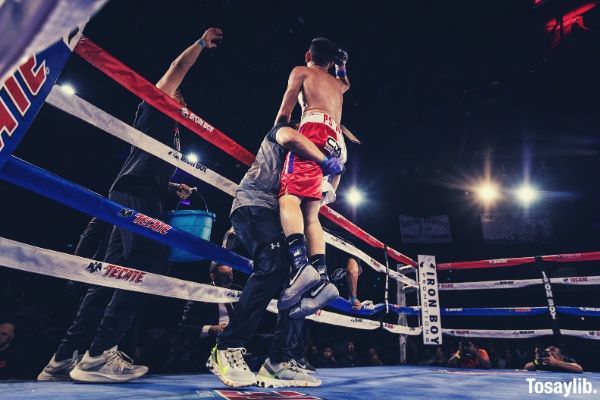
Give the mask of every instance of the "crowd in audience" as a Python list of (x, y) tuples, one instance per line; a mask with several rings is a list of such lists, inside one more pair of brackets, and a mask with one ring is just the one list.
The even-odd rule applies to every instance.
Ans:
[(372, 346), (368, 346), (365, 351), (361, 352), (357, 351), (354, 341), (348, 341), (344, 343), (339, 343), (333, 346), (326, 345), (320, 350), (316, 345), (312, 345), (308, 350), (307, 359), (315, 368), (330, 368), (364, 366), (380, 366), (384, 364), (380, 358), (376, 347)]
[(455, 348), (447, 346), (437, 346), (433, 348), (424, 348), (420, 353), (416, 352), (413, 345), (413, 360), (409, 360), (419, 365), (476, 369), (512, 369), (545, 370), (561, 372), (583, 372), (582, 366), (574, 359), (568, 356), (560, 347), (551, 345), (547, 346), (536, 345), (527, 347), (517, 342), (503, 341), (497, 344), (490, 340), (478, 345), (470, 340), (461, 340)]

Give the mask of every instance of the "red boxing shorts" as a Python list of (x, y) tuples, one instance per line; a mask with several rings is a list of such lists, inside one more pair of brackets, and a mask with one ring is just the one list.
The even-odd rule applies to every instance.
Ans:
[[(303, 199), (314, 200), (322, 200), (322, 187), (323, 173), (318, 163), (301, 158), (289, 151), (284, 163), (280, 178), (280, 188), (279, 197), (288, 194), (297, 196)], [(346, 157), (346, 151), (342, 130), (329, 115), (322, 113), (315, 113), (303, 117), (301, 123), (299, 131), (319, 148), (327, 157), (338, 157), (344, 164)]]

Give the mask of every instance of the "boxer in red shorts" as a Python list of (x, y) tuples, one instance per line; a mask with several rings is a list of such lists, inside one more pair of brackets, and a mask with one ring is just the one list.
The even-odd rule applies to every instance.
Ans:
[[(323, 176), (321, 168), (317, 163), (300, 158), (296, 154), (288, 153), (280, 178), (280, 196), (279, 200), (281, 223), (286, 238), (291, 266), (289, 285), (283, 292), (279, 300), (279, 309), (301, 308), (301, 298), (310, 297), (313, 305), (323, 305), (332, 298), (338, 296), (337, 289), (328, 280), (325, 262), (325, 245), (322, 228), (317, 215), (321, 206)], [(307, 65), (297, 67), (292, 70), (279, 112), (275, 123), (289, 123), (293, 109), (299, 100), (302, 110), (302, 116), (299, 131), (315, 144), (329, 157), (345, 162), (346, 152), (342, 131), (340, 127), (343, 99), (343, 95), (349, 88), (349, 81), (346, 72), (347, 53), (336, 48), (327, 38), (317, 38), (312, 41), (305, 58)], [(339, 182), (339, 174), (331, 182), (336, 189)], [(336, 78), (328, 72), (336, 64)], [(301, 313), (296, 312), (299, 318)]]
[[(322, 200), (322, 185), (323, 175), (321, 167), (316, 162), (297, 157), (293, 153), (288, 153), (280, 179), (280, 191), (279, 196), (288, 195), (294, 195), (307, 200)], [(321, 112), (311, 112), (302, 118), (299, 131), (319, 148), (325, 154), (329, 157), (339, 158), (341, 165), (345, 164), (347, 157), (343, 134), (340, 128), (329, 115)]]

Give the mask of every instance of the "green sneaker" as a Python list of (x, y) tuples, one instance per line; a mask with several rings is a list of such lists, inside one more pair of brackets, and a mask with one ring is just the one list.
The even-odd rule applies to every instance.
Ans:
[(257, 376), (257, 386), (267, 388), (294, 387), (316, 387), (321, 385), (321, 381), (313, 374), (299, 367), (295, 360), (291, 360), (287, 362), (277, 363), (273, 363), (267, 358), (263, 364)]
[(233, 388), (256, 385), (256, 378), (255, 374), (251, 372), (243, 357), (246, 352), (245, 348), (232, 348), (221, 350), (215, 345), (212, 350), (209, 358), (206, 364), (207, 368), (221, 380), (226, 385)]

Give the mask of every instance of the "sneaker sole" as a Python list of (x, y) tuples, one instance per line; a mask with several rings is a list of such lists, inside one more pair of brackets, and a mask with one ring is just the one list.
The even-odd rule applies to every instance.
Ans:
[(253, 381), (235, 381), (228, 378), (222, 374), (220, 369), (212, 363), (210, 357), (206, 364), (207, 369), (221, 380), (226, 386), (234, 388), (244, 387), (249, 386), (254, 386), (257, 382), (255, 378)]
[[(289, 315), (292, 318), (298, 319), (299, 318), (304, 318), (315, 313), (317, 310), (321, 309), (327, 305), (331, 301), (339, 296), (339, 292), (331, 282), (330, 285), (335, 289), (331, 289), (331, 293), (325, 298), (321, 299), (321, 301), (317, 303), (314, 299), (305, 298), (301, 300), (298, 306), (291, 309)], [(322, 289), (325, 290), (326, 288)]]
[(79, 382), (94, 383), (119, 383), (132, 381), (137, 379), (145, 375), (148, 371), (141, 373), (129, 375), (108, 375), (95, 372), (91, 372), (82, 370), (75, 367), (69, 374), (71, 378), (75, 381)]
[(70, 381), (72, 380), (69, 374), (51, 374), (44, 371), (42, 371), (37, 377), (37, 381), (55, 382), (59, 382)]
[(285, 380), (274, 378), (268, 377), (264, 377), (259, 376), (257, 379), (257, 386), (263, 388), (271, 388), (294, 387), (317, 387), (321, 385), (321, 381), (316, 382), (312, 382), (300, 380)]
[(300, 302), (301, 299), (304, 294), (316, 286), (320, 283), (321, 278), (319, 274), (314, 267), (308, 265), (302, 273), (307, 273), (309, 279), (305, 287), (301, 288), (302, 290), (295, 289), (295, 293), (290, 294), (287, 297), (286, 294), (290, 288), (294, 286), (287, 287), (282, 294), (278, 302), (278, 309), (283, 310), (290, 308)]

